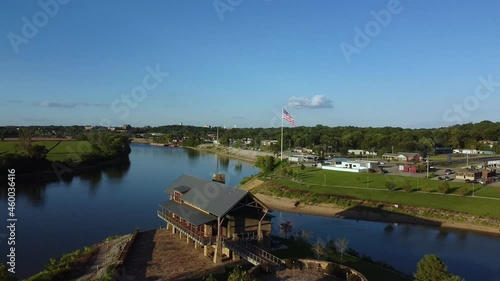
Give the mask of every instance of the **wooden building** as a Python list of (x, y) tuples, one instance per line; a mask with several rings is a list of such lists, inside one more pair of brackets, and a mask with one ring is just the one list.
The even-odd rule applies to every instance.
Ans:
[[(157, 215), (167, 223), (167, 228), (181, 237), (186, 237), (186, 243), (194, 243), (194, 248), (203, 247), (205, 256), (213, 257), (214, 264), (222, 261), (223, 256), (227, 258), (240, 259), (239, 255), (244, 253), (235, 251), (242, 248), (233, 241), (249, 241), (254, 240), (260, 242), (259, 245), (270, 245), (271, 236), (271, 210), (251, 194), (246, 191), (229, 186), (219, 182), (204, 179), (184, 174), (174, 181), (164, 192), (169, 195), (169, 200), (161, 204)], [(274, 256), (266, 255), (274, 260)]]
[(471, 181), (480, 179), (482, 177), (482, 173), (480, 170), (472, 169), (461, 169), (456, 172), (455, 177), (456, 180), (471, 180)]

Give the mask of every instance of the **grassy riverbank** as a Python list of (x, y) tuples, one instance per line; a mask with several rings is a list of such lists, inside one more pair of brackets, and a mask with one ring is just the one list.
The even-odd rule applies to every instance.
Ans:
[[(48, 140), (50, 141), (33, 141), (32, 145), (39, 145), (43, 146), (48, 150), (47, 155), (47, 159), (51, 161), (65, 161), (70, 159), (74, 161), (78, 161), (81, 160), (81, 155), (84, 153), (89, 153), (92, 149), (92, 144), (88, 141), (76, 141), (70, 140), (58, 141), (54, 140), (54, 141)], [(22, 149), (17, 141), (0, 141), (0, 155), (7, 153), (21, 153)]]
[(130, 162), (128, 156), (131, 151), (129, 144), (129, 140), (126, 135), (106, 132), (107, 133), (92, 133), (85, 136), (87, 140), (75, 141), (64, 139), (41, 139), (37, 140), (29, 136), (13, 140), (5, 141), (0, 141), (0, 168), (5, 169), (15, 169), (17, 175), (23, 175), (20, 180), (48, 180), (56, 178), (59, 179), (65, 174), (70, 175), (77, 173), (101, 168), (106, 166), (115, 165), (119, 165)]
[[(260, 175), (240, 187), (250, 191), (271, 208), (276, 210), (299, 213), (394, 223), (407, 223), (438, 226), (452, 228), (457, 228), (496, 234), (500, 234), (500, 188), (489, 186), (464, 187), (465, 183), (450, 183), (450, 189), (445, 195), (439, 189), (439, 185), (444, 182), (431, 179), (377, 174), (363, 174), (321, 170), (316, 168), (306, 168), (302, 169), (298, 166), (292, 166), (282, 163), (275, 171), (266, 175)], [(396, 187), (391, 191), (384, 185), (389, 181), (394, 182)], [(407, 192), (401, 187), (406, 183), (413, 187)], [(461, 195), (459, 188), (468, 188), (467, 194)]]
[[(488, 186), (477, 185), (473, 186), (469, 184), (454, 182), (449, 183), (449, 191), (444, 195), (438, 188), (444, 182), (430, 179), (377, 174), (363, 174), (329, 171), (313, 168), (307, 168), (303, 170), (297, 167), (291, 169), (297, 173), (295, 177), (285, 176), (279, 177), (275, 176), (270, 182), (283, 186), (291, 190), (304, 191), (314, 195), (308, 199), (313, 203), (318, 203), (325, 201), (323, 195), (337, 195), (343, 197), (350, 197), (359, 199), (376, 201), (413, 206), (453, 211), (500, 219), (500, 188)], [(396, 187), (392, 192), (384, 185), (389, 181), (394, 182)], [(408, 193), (401, 187), (406, 184), (411, 184), (411, 189)], [(460, 188), (467, 188), (466, 194), (460, 194)]]

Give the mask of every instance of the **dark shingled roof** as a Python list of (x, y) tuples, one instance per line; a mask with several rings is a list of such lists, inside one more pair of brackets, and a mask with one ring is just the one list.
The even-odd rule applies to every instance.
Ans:
[(196, 177), (191, 175), (183, 174), (168, 187), (166, 188), (164, 192), (172, 196), (176, 188), (185, 187), (189, 187), (189, 190), (182, 195), (182, 200), (190, 204), (208, 212), (218, 217), (222, 217), (228, 212), (242, 199), (247, 195), (246, 191), (227, 185), (209, 180)]
[(217, 219), (216, 217), (202, 212), (185, 204), (179, 203), (173, 200), (170, 200), (160, 205), (169, 211), (174, 213), (179, 216), (195, 225), (201, 225), (213, 221)]

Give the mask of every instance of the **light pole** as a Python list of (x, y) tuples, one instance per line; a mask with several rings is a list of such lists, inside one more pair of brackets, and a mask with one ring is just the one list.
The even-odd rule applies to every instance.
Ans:
[(429, 178), (429, 160), (427, 156), (426, 160), (427, 166), (427, 178)]

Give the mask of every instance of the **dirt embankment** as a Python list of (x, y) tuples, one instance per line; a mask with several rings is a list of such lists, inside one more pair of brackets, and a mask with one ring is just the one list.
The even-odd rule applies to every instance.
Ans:
[(195, 148), (190, 148), (200, 151), (204, 151), (213, 153), (231, 158), (252, 163), (256, 162), (258, 156), (273, 156), (273, 153), (255, 150), (242, 149), (230, 147), (218, 146), (210, 144), (205, 144), (199, 146)]

